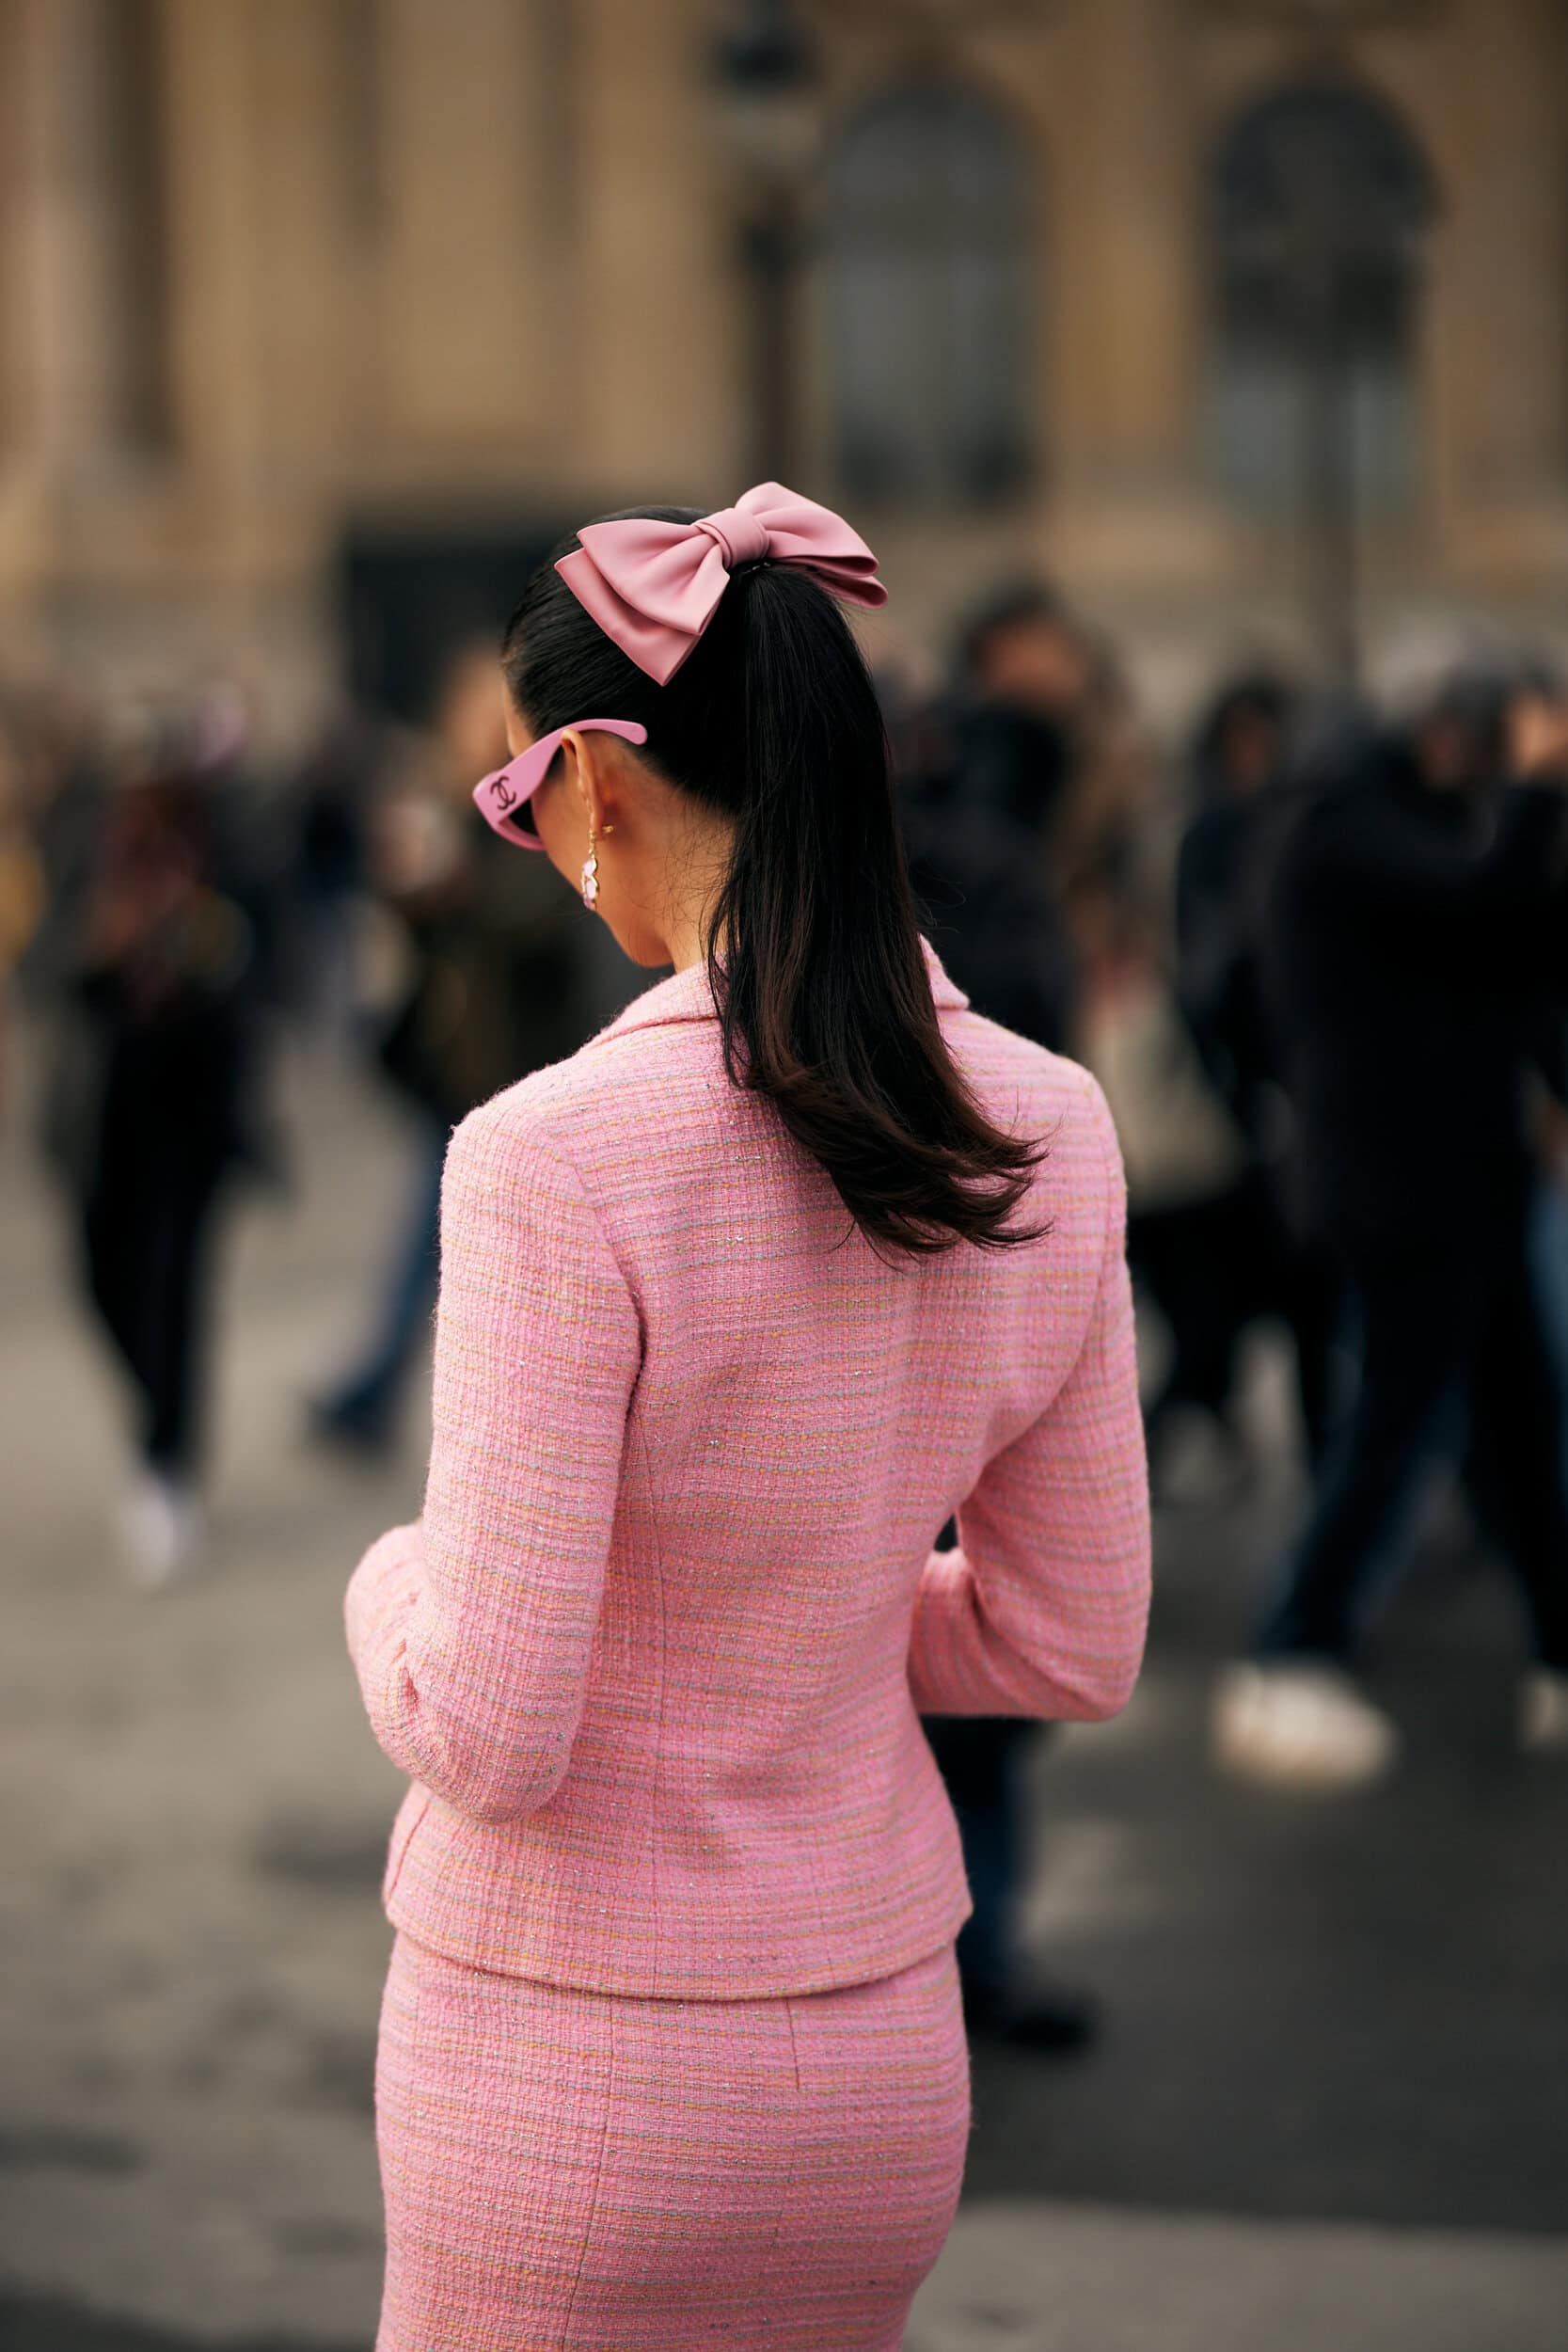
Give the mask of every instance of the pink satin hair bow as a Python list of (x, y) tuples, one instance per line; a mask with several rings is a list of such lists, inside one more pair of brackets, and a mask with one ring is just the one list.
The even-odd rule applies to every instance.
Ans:
[(635, 663), (662, 686), (680, 669), (710, 622), (735, 567), (765, 560), (805, 568), (839, 599), (871, 609), (884, 604), (887, 592), (876, 576), (877, 559), (857, 533), (834, 513), (772, 482), (748, 490), (736, 503), (688, 524), (633, 517), (585, 525), (578, 533), (579, 548), (557, 562), (557, 571), (594, 621)]

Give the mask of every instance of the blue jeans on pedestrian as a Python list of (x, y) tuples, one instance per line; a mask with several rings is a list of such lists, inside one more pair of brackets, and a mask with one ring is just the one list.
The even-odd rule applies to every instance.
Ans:
[(432, 1120), (422, 1123), (406, 1215), (384, 1275), (379, 1311), (366, 1354), (322, 1406), (325, 1416), (372, 1438), (388, 1434), (407, 1379), (428, 1332), (438, 1283), (440, 1188), (449, 1131), (445, 1124)]
[(1472, 1233), (1373, 1237), (1376, 1245), (1347, 1249), (1351, 1297), (1360, 1324), (1362, 1360), (1359, 1395), (1327, 1455), (1308, 1524), (1258, 1643), (1264, 1656), (1349, 1660), (1378, 1587), (1407, 1551), (1414, 1515), (1434, 1470), (1449, 1460), (1462, 1470), (1478, 1521), (1517, 1577), (1529, 1613), (1537, 1656), (1553, 1668), (1568, 1669), (1568, 1492), (1564, 1486), (1559, 1394), (1547, 1346), (1540, 1288), (1530, 1250), (1527, 1204), (1522, 1199), (1478, 1215)]

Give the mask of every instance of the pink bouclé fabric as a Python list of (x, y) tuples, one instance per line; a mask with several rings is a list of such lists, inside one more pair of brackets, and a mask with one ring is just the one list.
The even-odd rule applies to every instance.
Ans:
[(950, 1947), (890, 1978), (828, 1994), (768, 2001), (632, 2002), (465, 1968), (398, 1936), (383, 2005), (376, 2087), (387, 2205), (388, 2268), (378, 2352), (536, 2352), (564, 2344), (593, 2352), (896, 2352), (913, 2295), (938, 2257), (958, 2202), (970, 2126), (970, 2083), (956, 1963)]
[[(896, 2352), (911, 2295), (942, 2244), (961, 2174), (968, 2093), (952, 1943), (970, 1908), (956, 1822), (919, 1720), (921, 1712), (1098, 1720), (1123, 1706), (1140, 1665), (1148, 1597), (1149, 1528), (1117, 1146), (1101, 1095), (1086, 1073), (975, 1016), (927, 951), (935, 1003), (953, 1057), (991, 1115), (1050, 1143), (1025, 1214), (1050, 1230), (1020, 1248), (888, 1260), (870, 1248), (767, 1101), (730, 1084), (706, 972), (699, 966), (655, 986), (578, 1054), (483, 1105), (453, 1135), (445, 1175), (431, 1470), (420, 1519), (372, 1545), (347, 1590), (347, 1638), (376, 1738), (412, 1781), (393, 1834), (383, 1891), (399, 1937), (383, 2020), (378, 2125), (389, 2233), (380, 2352), (776, 2344)], [(731, 2236), (736, 2199), (762, 2234)], [(931, 1549), (956, 1513), (960, 1549)]]
[[(371, 1548), (347, 1592), (348, 1637), (373, 1731), (412, 1783), (394, 1834), (385, 1890), (390, 1918), (432, 1948), (473, 1964), (624, 1994), (751, 1998), (823, 1989), (896, 1971), (950, 1939), (970, 1909), (955, 1823), (918, 1712), (1098, 1719), (1125, 1703), (1142, 1656), (1150, 1544), (1117, 1148), (1104, 1102), (1087, 1073), (978, 1018), (937, 968), (938, 1010), (959, 1066), (995, 1115), (1051, 1140), (1033, 1202), (1051, 1231), (1026, 1248), (888, 1263), (852, 1229), (830, 1182), (784, 1132), (770, 1104), (728, 1082), (706, 974), (700, 966), (655, 986), (584, 1050), (483, 1105), (456, 1130), (446, 1168), (432, 1458), (422, 1517)], [(962, 1548), (933, 1554), (933, 1538), (956, 1512)]]
[(745, 492), (736, 504), (687, 524), (636, 516), (586, 525), (578, 532), (579, 548), (559, 561), (555, 568), (592, 617), (632, 660), (662, 685), (679, 669), (709, 624), (736, 566), (766, 560), (806, 569), (840, 600), (874, 608), (887, 601), (872, 551), (842, 517), (774, 482)]

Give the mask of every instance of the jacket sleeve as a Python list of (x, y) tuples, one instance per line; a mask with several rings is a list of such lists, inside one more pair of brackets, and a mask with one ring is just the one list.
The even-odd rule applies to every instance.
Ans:
[(1142, 1660), (1150, 1592), (1150, 1517), (1125, 1241), (1125, 1179), (1110, 1116), (1097, 1087), (1092, 1097), (1107, 1178), (1107, 1216), (1095, 1297), (1083, 1341), (1069, 1375), (1042, 1416), (987, 1467), (958, 1518), (958, 1547), (928, 1558), (917, 1597), (910, 1656), (910, 1684), (918, 1712), (1098, 1721), (1118, 1712), (1131, 1695)]
[(455, 1809), (488, 1822), (521, 1817), (546, 1804), (562, 1781), (581, 1714), (617, 1498), (626, 1413), (641, 1359), (639, 1314), (594, 1210), (573, 1170), (508, 1129), (506, 1113), (494, 1104), (469, 1116), (451, 1139), (444, 1176), (431, 1465), (421, 1518), (372, 1545), (351, 1580), (344, 1605), (349, 1646), (375, 1738), (394, 1763)]

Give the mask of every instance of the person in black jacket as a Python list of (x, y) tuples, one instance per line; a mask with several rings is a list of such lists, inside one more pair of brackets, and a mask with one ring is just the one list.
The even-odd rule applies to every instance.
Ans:
[(1177, 979), (1180, 1008), (1208, 1074), (1248, 1147), (1248, 1164), (1231, 1187), (1203, 1205), (1202, 1216), (1175, 1215), (1142, 1236), (1145, 1279), (1172, 1325), (1175, 1342), (1168, 1396), (1204, 1406), (1225, 1426), (1236, 1381), (1239, 1341), (1247, 1325), (1261, 1315), (1280, 1318), (1292, 1339), (1302, 1429), (1308, 1458), (1320, 1460), (1329, 1422), (1338, 1282), (1332, 1262), (1292, 1232), (1280, 1192), (1281, 1098), (1278, 1056), (1261, 994), (1263, 914), (1260, 885), (1290, 770), (1297, 711), (1295, 695), (1286, 681), (1267, 671), (1239, 675), (1220, 691), (1200, 723), (1192, 756), (1195, 812), (1180, 840), (1176, 881)]
[(205, 1541), (199, 1492), (203, 1456), (204, 1347), (223, 1204), (240, 1166), (264, 1172), (269, 1160), (257, 1102), (265, 991), (256, 922), (225, 822), (221, 798), (232, 780), (173, 763), (103, 792), (93, 809), (81, 886), (55, 959), (59, 1019), (46, 1092), (44, 1142), (74, 1211), (84, 1292), (135, 1399), (138, 1469), (119, 1517), (119, 1541), (136, 1581), (152, 1590), (198, 1562)]
[(956, 691), (921, 714), (897, 745), (902, 818), (913, 884), (929, 936), (944, 962), (990, 1018), (1057, 1051), (1064, 1047), (1070, 1019), (1073, 976), (1065, 916), (1053, 889), (1049, 852), (1053, 827), (1073, 786), (1080, 755), (1073, 719), (1087, 663), (1069, 617), (1050, 589), (1023, 584), (992, 600), (971, 623), (962, 641)]
[[(901, 731), (901, 810), (914, 886), (927, 930), (951, 976), (981, 1013), (1056, 1051), (1063, 1048), (1070, 1019), (1073, 970), (1064, 917), (1053, 889), (1048, 854), (1051, 829), (1072, 782), (1078, 753), (1072, 714), (1086, 679), (1086, 655), (1070, 617), (1048, 586), (1024, 582), (995, 596), (973, 618), (960, 644), (957, 691)], [(958, 1820), (974, 1909), (957, 1942), (966, 2021), (972, 2036), (1061, 2054), (1085, 2046), (1099, 2027), (1094, 2002), (1075, 1990), (1021, 1978), (1012, 1928), (1024, 1867), (1024, 1769), (1040, 1729), (1019, 1719), (932, 1717), (923, 1724)]]
[(1510, 688), (1495, 676), (1455, 675), (1407, 731), (1369, 740), (1344, 775), (1306, 799), (1278, 857), (1264, 933), (1263, 988), (1296, 1120), (1296, 1172), (1304, 1213), (1342, 1262), (1361, 1337), (1360, 1394), (1324, 1465), (1310, 1519), (1251, 1663), (1230, 1670), (1217, 1694), (1213, 1729), (1220, 1760), (1255, 1777), (1335, 1787), (1367, 1783), (1392, 1764), (1397, 1735), (1347, 1674), (1378, 1571), (1401, 1554), (1430, 1472), (1445, 1458), (1461, 1459), (1477, 1518), (1520, 1579), (1538, 1659), (1523, 1688), (1522, 1734), (1533, 1745), (1568, 1740), (1568, 1508), (1558, 1445), (1559, 1407), (1527, 1247), (1536, 1174), (1526, 1115), (1544, 1018), (1568, 996), (1568, 791), (1506, 782)]

